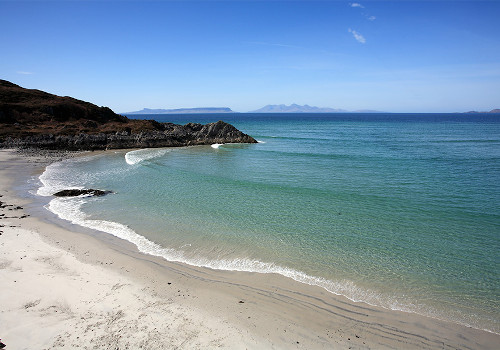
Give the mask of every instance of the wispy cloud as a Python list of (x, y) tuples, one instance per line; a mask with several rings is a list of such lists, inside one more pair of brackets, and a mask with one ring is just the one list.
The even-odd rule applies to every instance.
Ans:
[(361, 34), (356, 31), (349, 28), (348, 31), (353, 34), (354, 38), (359, 42), (363, 44), (367, 43), (366, 42), (366, 39)]
[(17, 71), (18, 74), (26, 75), (30, 75), (34, 74), (33, 72), (23, 71)]
[(352, 7), (365, 8), (362, 4), (358, 3), (350, 3), (351, 8)]
[[(349, 3), (349, 6), (354, 8), (358, 8), (365, 9), (365, 6), (359, 3)], [(374, 16), (370, 16), (369, 14), (362, 12), (362, 15), (366, 18), (371, 21), (373, 21), (377, 18)]]

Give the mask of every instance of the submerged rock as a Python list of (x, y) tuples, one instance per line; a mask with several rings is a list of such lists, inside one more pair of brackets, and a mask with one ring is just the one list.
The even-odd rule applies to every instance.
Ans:
[(111, 191), (107, 191), (92, 189), (66, 189), (53, 194), (54, 196), (61, 197), (71, 197), (83, 195), (98, 196), (102, 196), (110, 193), (114, 193)]

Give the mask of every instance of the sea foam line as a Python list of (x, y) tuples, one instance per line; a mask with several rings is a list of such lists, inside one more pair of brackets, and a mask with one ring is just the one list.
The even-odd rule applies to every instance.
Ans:
[(133, 243), (141, 253), (159, 257), (172, 262), (178, 262), (198, 267), (220, 270), (269, 274), (275, 273), (308, 285), (320, 287), (333, 294), (345, 297), (354, 302), (362, 302), (374, 306), (382, 307), (387, 309), (412, 313), (447, 321), (452, 321), (462, 325), (498, 334), (499, 333), (493, 330), (473, 325), (461, 319), (452, 318), (439, 314), (433, 309), (420, 304), (416, 304), (410, 301), (383, 295), (374, 291), (359, 288), (354, 282), (346, 280), (334, 281), (325, 278), (312, 276), (295, 269), (278, 265), (274, 263), (265, 262), (255, 259), (242, 258), (228, 259), (211, 259), (203, 257), (193, 258), (187, 258), (182, 251), (164, 247), (149, 240), (145, 237), (137, 233), (128, 226), (115, 222), (103, 220), (92, 220), (81, 210), (81, 206), (89, 200), (89, 198), (77, 197), (75, 198), (55, 198), (45, 207), (62, 219), (81, 226), (109, 234)]
[[(387, 309), (413, 313), (448, 321), (453, 321), (460, 324), (498, 334), (498, 332), (487, 328), (472, 324), (459, 317), (437, 313), (434, 309), (415, 303), (401, 296), (397, 297), (384, 295), (374, 291), (359, 288), (356, 284), (348, 280), (333, 281), (325, 278), (308, 275), (304, 272), (275, 264), (254, 259), (243, 258), (227, 259), (211, 259), (204, 257), (190, 258), (186, 257), (183, 251), (170, 248), (163, 247), (149, 240), (125, 225), (115, 222), (103, 220), (92, 220), (81, 210), (81, 206), (93, 198), (76, 197), (74, 198), (55, 198), (50, 201), (46, 208), (62, 219), (87, 228), (103, 232), (128, 241), (135, 245), (140, 252), (163, 258), (168, 261), (184, 263), (192, 266), (231, 271), (262, 273), (275, 273), (305, 284), (320, 287), (333, 294), (343, 296), (355, 302), (362, 302), (375, 306), (383, 307)], [(51, 196), (55, 191), (73, 185), (68, 182), (68, 175), (62, 170), (68, 165), (64, 162), (52, 163), (39, 178), (43, 185), (38, 189), (37, 194), (43, 196)]]
[(81, 185), (74, 180), (74, 178), (70, 177), (62, 170), (64, 166), (66, 166), (68, 162), (75, 161), (71, 159), (60, 162), (53, 163), (46, 167), (44, 173), (39, 176), (39, 179), (42, 184), (42, 186), (38, 188), (36, 194), (42, 196), (50, 196), (59, 191), (63, 189), (71, 188), (80, 189), (84, 189)]
[(125, 161), (130, 165), (134, 165), (146, 160), (147, 160), (160, 157), (164, 155), (171, 150), (165, 149), (140, 149), (138, 150), (130, 151), (125, 154)]
[(338, 289), (342, 290), (347, 289), (355, 290), (356, 288), (353, 283), (346, 283), (346, 281), (338, 283), (322, 278), (310, 276), (303, 272), (290, 268), (280, 266), (273, 263), (259, 261), (255, 259), (241, 258), (215, 260), (201, 257), (195, 258), (187, 258), (182, 251), (170, 248), (166, 248), (149, 240), (145, 237), (137, 233), (128, 226), (115, 222), (104, 220), (98, 220), (88, 219), (88, 216), (81, 210), (81, 206), (85, 203), (89, 201), (89, 197), (77, 197), (73, 198), (53, 198), (46, 207), (60, 218), (81, 226), (110, 234), (114, 236), (128, 241), (134, 244), (140, 252), (151, 255), (161, 257), (169, 261), (185, 263), (194, 266), (222, 270), (245, 272), (270, 273), (277, 273), (303, 283), (320, 286), (337, 295), (341, 295)]
[(92, 199), (81, 197), (74, 198), (56, 198), (51, 200), (47, 206), (48, 210), (56, 214), (59, 218), (84, 227), (107, 233), (130, 242), (134, 244), (140, 252), (163, 258), (168, 261), (184, 263), (189, 265), (220, 270), (269, 274), (276, 273), (302, 283), (320, 287), (336, 295), (342, 295), (355, 302), (363, 302), (373, 305), (383, 306), (390, 309), (411, 312), (415, 312), (415, 304), (411, 309), (391, 300), (384, 298), (378, 293), (361, 289), (352, 282), (347, 280), (333, 281), (320, 277), (311, 276), (301, 271), (268, 262), (264, 262), (256, 259), (241, 258), (229, 259), (210, 259), (205, 257), (189, 258), (181, 251), (176, 249), (163, 247), (149, 240), (125, 225), (111, 221), (90, 219), (81, 209), (82, 205)]

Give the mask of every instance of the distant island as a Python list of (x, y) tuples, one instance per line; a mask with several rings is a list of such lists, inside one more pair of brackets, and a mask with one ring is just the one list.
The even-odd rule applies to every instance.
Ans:
[(486, 111), (470, 111), (464, 113), (500, 113), (500, 109), (492, 109), (494, 110)]
[(169, 109), (153, 109), (145, 108), (139, 111), (128, 112), (122, 113), (125, 115), (151, 114), (198, 114), (221, 113), (237, 113), (226, 107), (202, 107), (198, 108), (191, 108)]
[[(338, 109), (325, 107), (320, 107), (305, 105), (292, 104), (290, 105), (281, 104), (279, 105), (267, 105), (259, 109), (252, 111), (247, 113), (388, 113), (381, 111), (364, 109), (351, 111), (342, 109)], [(478, 113), (476, 114), (485, 113), (495, 113), (500, 114), (500, 109), (493, 109), (489, 111), (475, 111), (461, 112), (464, 113)], [(462, 113), (460, 112), (454, 112), (457, 113)]]
[[(282, 104), (276, 105), (267, 105), (259, 109), (247, 112), (248, 113), (388, 113), (382, 111), (365, 109), (349, 111), (344, 109), (312, 106), (306, 104), (304, 105), (293, 104), (289, 105)], [(144, 108), (140, 111), (124, 112), (123, 115), (147, 115), (170, 114), (211, 114), (234, 113), (238, 113), (227, 107), (200, 107), (198, 108), (161, 109), (156, 109)], [(462, 112), (465, 113), (500, 113), (500, 109), (495, 109), (488, 111), (474, 111)]]
[(257, 110), (248, 113), (381, 113), (383, 112), (372, 110), (362, 110), (350, 111), (342, 109), (338, 109), (323, 107), (310, 106), (306, 104), (302, 106), (296, 104), (292, 104), (288, 106), (283, 104), (278, 105), (267, 105)]
[[(363, 110), (347, 111), (349, 110), (313, 106), (292, 104), (288, 106), (283, 104), (278, 105), (267, 105), (257, 110), (246, 112), (249, 113), (382, 113), (384, 112), (373, 110)], [(190, 108), (168, 109), (156, 109), (144, 108), (140, 111), (124, 112), (123, 115), (146, 115), (169, 114), (210, 114), (233, 113), (238, 113), (227, 107), (202, 107), (198, 108)]]

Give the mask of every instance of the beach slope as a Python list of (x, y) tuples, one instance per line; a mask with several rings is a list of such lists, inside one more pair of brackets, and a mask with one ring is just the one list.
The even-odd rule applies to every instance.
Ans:
[(163, 349), (167, 348), (196, 349), (226, 348), (233, 349), (496, 349), (500, 341), (499, 335), (427, 317), (378, 308), (334, 295), (320, 288), (299, 283), (279, 275), (220, 271), (174, 263), (139, 253), (133, 245), (105, 234), (84, 229), (58, 220), (24, 193), (32, 176), (39, 174), (52, 158), (22, 155), (14, 151), (0, 150), (0, 272), (2, 283), (0, 298), (0, 338), (11, 349), (56, 349), (81, 347), (85, 349), (122, 348)]

